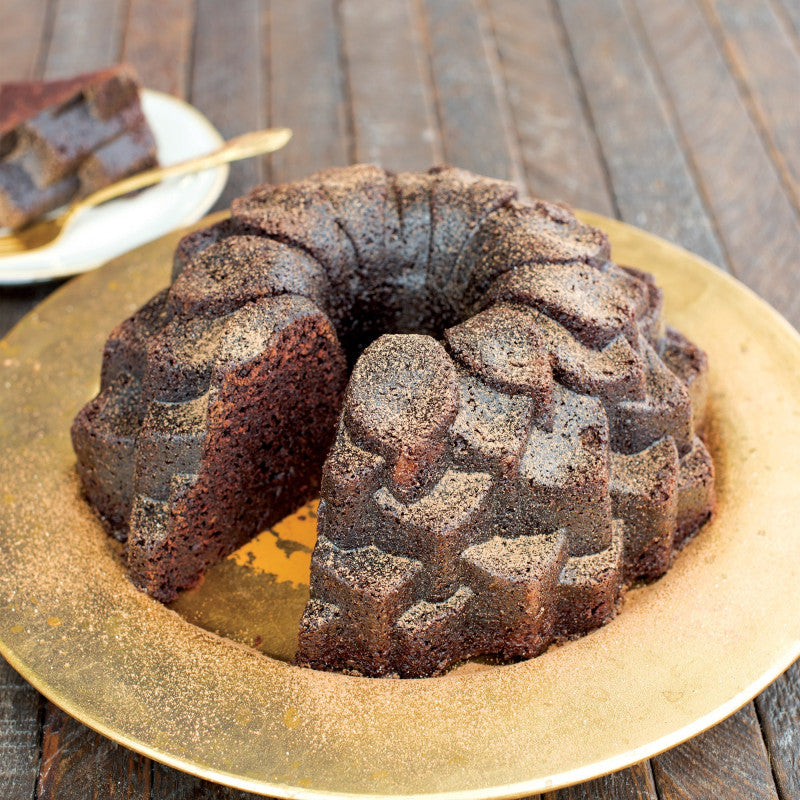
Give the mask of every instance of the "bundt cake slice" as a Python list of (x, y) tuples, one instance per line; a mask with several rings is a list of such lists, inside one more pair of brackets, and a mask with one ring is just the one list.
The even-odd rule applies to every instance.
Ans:
[(535, 656), (554, 642), (587, 632), (611, 619), (631, 581), (663, 575), (677, 550), (714, 512), (713, 464), (702, 439), (707, 400), (707, 365), (703, 352), (663, 322), (661, 292), (648, 274), (612, 263), (606, 235), (581, 223), (564, 206), (518, 198), (512, 185), (450, 168), (399, 174), (363, 165), (329, 170), (283, 187), (262, 187), (234, 202), (231, 219), (185, 237), (175, 254), (172, 285), (113, 332), (106, 346), (100, 393), (74, 420), (73, 438), (86, 494), (113, 533), (124, 540), (131, 576), (136, 585), (163, 601), (196, 582), (203, 569), (319, 492), (318, 540), (312, 558), (310, 597), (299, 630), (297, 664), (374, 675), (435, 675), (461, 659), (481, 655), (507, 660)]
[(20, 227), (78, 196), (84, 196), (131, 174), (156, 165), (156, 143), (140, 103), (138, 80), (130, 65), (119, 65), (65, 79), (0, 83), (0, 226)]

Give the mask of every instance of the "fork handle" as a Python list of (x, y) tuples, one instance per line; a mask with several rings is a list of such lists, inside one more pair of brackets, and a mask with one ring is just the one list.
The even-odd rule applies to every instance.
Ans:
[(157, 167), (136, 174), (95, 191), (74, 205), (68, 212), (69, 218), (86, 209), (154, 184), (164, 179), (204, 170), (227, 163), (275, 151), (283, 147), (292, 138), (292, 131), (287, 128), (276, 128), (250, 132), (229, 140), (216, 150), (208, 154), (164, 167)]

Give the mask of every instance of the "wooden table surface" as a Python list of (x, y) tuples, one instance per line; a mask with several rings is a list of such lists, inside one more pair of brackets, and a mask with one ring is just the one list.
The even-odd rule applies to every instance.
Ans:
[[(294, 128), (293, 144), (272, 158), (235, 164), (218, 209), (259, 182), (289, 180), (330, 165), (370, 160), (394, 169), (419, 169), (444, 161), (489, 175), (514, 179), (529, 192), (621, 218), (699, 253), (751, 286), (796, 325), (800, 324), (800, 0), (322, 0), (0, 0), (0, 80), (59, 77), (125, 59), (136, 65), (145, 85), (189, 99), (228, 136), (273, 124)], [(181, 774), (122, 748), (77, 723), (41, 697), (0, 659), (0, 799), (5, 800), (113, 798), (160, 800), (252, 797)], [(754, 701), (710, 731), (652, 760), (593, 782), (554, 793), (548, 798), (648, 798), (800, 798), (800, 673), (796, 664)], [(22, 288), (0, 287), (0, 336), (59, 284), (55, 282)]]

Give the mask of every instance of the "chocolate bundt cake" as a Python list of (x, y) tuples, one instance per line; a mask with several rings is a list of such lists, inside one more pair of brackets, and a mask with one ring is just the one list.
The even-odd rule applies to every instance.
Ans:
[(701, 438), (707, 395), (705, 354), (662, 320), (662, 294), (648, 274), (611, 263), (607, 238), (560, 205), (521, 199), (512, 185), (447, 167), (420, 174), (393, 174), (369, 165), (324, 171), (300, 182), (258, 189), (233, 203), (231, 219), (185, 237), (176, 250), (172, 284), (111, 333), (105, 348), (100, 394), (77, 415), (72, 432), (86, 496), (125, 547), (131, 578), (137, 586), (164, 602), (197, 581), (203, 569), (320, 492), (318, 539), (313, 553), (309, 602), (300, 625), (297, 664), (371, 675), (428, 676), (466, 657), (528, 658), (554, 642), (585, 633), (610, 619), (631, 581), (663, 575), (678, 548), (710, 517), (714, 506), (712, 461)]

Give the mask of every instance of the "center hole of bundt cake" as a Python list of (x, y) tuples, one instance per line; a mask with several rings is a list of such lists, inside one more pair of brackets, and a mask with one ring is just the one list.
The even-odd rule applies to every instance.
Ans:
[(397, 263), (389, 261), (361, 274), (354, 268), (346, 286), (334, 287), (320, 264), (304, 250), (261, 236), (228, 222), (218, 227), (239, 231), (209, 245), (205, 230), (183, 244), (176, 257), (176, 277), (170, 292), (170, 306), (183, 317), (224, 315), (261, 297), (291, 295), (307, 298), (330, 318), (351, 367), (371, 341), (386, 333), (416, 333), (441, 338), (445, 329), (455, 324), (469, 312), (478, 295), (470, 285), (459, 286), (455, 276), (445, 277), (447, 272), (454, 272), (458, 252), (452, 253), (452, 261), (441, 263), (441, 273), (434, 280), (429, 273), (429, 265), (426, 261)]

